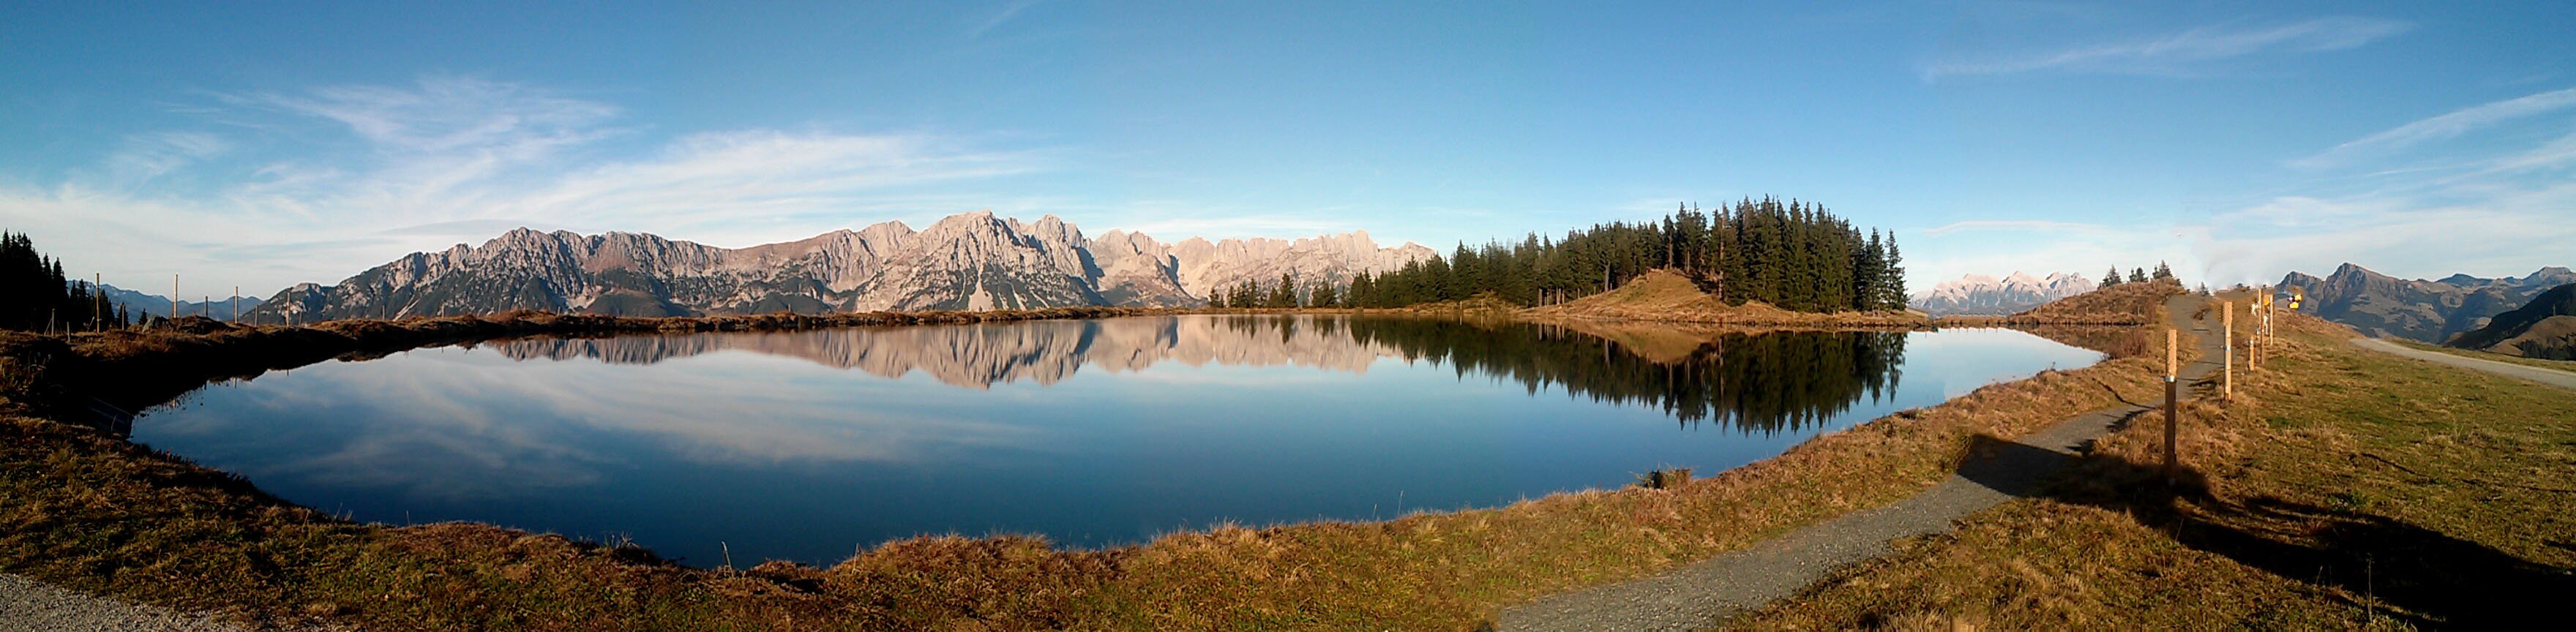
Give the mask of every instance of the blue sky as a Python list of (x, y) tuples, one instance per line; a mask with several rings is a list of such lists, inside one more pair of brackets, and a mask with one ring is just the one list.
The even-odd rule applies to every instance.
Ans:
[(71, 269), (154, 292), (184, 272), (194, 294), (268, 294), (296, 281), (330, 282), (412, 251), (481, 242), (512, 226), (647, 232), (730, 247), (775, 242), (895, 219), (917, 226), (979, 208), (1026, 218), (1057, 214), (1095, 234), (1119, 227), (1162, 237), (1305, 236), (1364, 228), (1382, 241), (1449, 247), (1765, 194), (1820, 201), (1858, 223), (1897, 230), (1917, 289), (1966, 273), (2100, 271), (2170, 261), (2189, 281), (2256, 282), (2351, 261), (2399, 276), (2514, 275), (2576, 259), (2576, 12), (2562, 3), (2064, 4), (2046, 2), (1423, 4), (1021, 2), (874, 5), (422, 3), (403, 9), (364, 3), (24, 3), (0, 9), (0, 226), (30, 232)]

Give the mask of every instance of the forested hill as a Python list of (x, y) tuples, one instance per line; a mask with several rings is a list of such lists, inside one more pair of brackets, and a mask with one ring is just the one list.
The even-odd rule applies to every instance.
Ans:
[(123, 326), (128, 320), (123, 308), (101, 299), (88, 284), (67, 278), (60, 261), (47, 257), (35, 249), (32, 239), (22, 233), (0, 232), (0, 295), (11, 299), (0, 303), (0, 329), (67, 331)]
[(1571, 231), (1558, 240), (1533, 234), (1516, 244), (1489, 243), (1473, 249), (1462, 244), (1448, 257), (1415, 262), (1384, 274), (1356, 276), (1343, 297), (1321, 297), (1309, 302), (1331, 304), (1335, 300), (1359, 307), (1391, 307), (1468, 298), (1485, 292), (1505, 301), (1527, 306), (1559, 303), (1613, 289), (1620, 283), (1654, 268), (1677, 269), (1732, 306), (1754, 301), (1799, 311), (1900, 310), (1905, 308), (1904, 271), (1893, 233), (1864, 232), (1817, 204), (1764, 198), (1704, 212), (1686, 206), (1657, 221), (1603, 224)]

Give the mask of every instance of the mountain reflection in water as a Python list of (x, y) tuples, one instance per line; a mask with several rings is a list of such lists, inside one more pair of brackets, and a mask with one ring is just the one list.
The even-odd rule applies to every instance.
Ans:
[(1113, 546), (1229, 520), (1247, 524), (1389, 518), (1414, 510), (1497, 506), (1558, 491), (1621, 486), (1653, 467), (1691, 467), (1710, 474), (1776, 455), (1810, 437), (2007, 379), (2094, 362), (2101, 355), (2015, 331), (1743, 334), (1614, 323), (1543, 325), (1394, 318), (1194, 315), (1101, 320), (498, 341), (312, 365), (209, 386), (135, 419), (134, 441), (247, 477), (267, 493), (336, 514), (391, 523), (469, 520), (585, 538), (628, 539), (689, 562), (777, 558), (828, 565), (862, 546), (923, 534), (1035, 533), (1074, 547)]
[(918, 371), (958, 387), (985, 389), (994, 384), (1027, 381), (1052, 386), (1088, 366), (1113, 372), (1135, 371), (1166, 361), (1195, 366), (1300, 366), (1363, 374), (1381, 357), (1454, 366), (1460, 377), (1475, 375), (1516, 382), (1533, 394), (1554, 386), (1598, 402), (1657, 407), (1685, 427), (1714, 422), (1749, 431), (1775, 432), (1812, 426), (1897, 387), (1904, 358), (1906, 332), (1733, 332), (1696, 334), (1666, 327), (1660, 349), (1646, 350), (1556, 325), (1438, 319), (1313, 316), (1168, 316), (1107, 319), (745, 333), (700, 333), (583, 339), (521, 339), (484, 343), (512, 359), (591, 359), (613, 364), (646, 364), (728, 350), (750, 351), (894, 378)]

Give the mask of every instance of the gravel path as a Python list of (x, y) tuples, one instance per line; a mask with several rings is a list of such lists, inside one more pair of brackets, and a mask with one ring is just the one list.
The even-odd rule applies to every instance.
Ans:
[(50, 632), (54, 631), (111, 632), (137, 631), (204, 632), (247, 632), (244, 628), (196, 615), (184, 614), (152, 606), (130, 604), (110, 598), (85, 594), (14, 575), (0, 574), (0, 632)]
[(2569, 389), (2576, 390), (2576, 373), (2424, 350), (2407, 347), (2383, 340), (2367, 338), (2355, 338), (2350, 341), (2353, 346), (2447, 365), (2503, 375)]
[[(1849, 514), (1653, 577), (1552, 596), (1504, 610), (1497, 619), (1499, 630), (1635, 631), (1698, 630), (1716, 627), (1733, 615), (1797, 593), (1838, 567), (1887, 554), (1890, 539), (1950, 532), (1953, 521), (2032, 490), (2044, 477), (2075, 457), (2077, 447), (2108, 431), (2113, 425), (2148, 410), (2147, 406), (2125, 405), (2074, 417), (2014, 441), (1974, 446), (1959, 472), (1933, 488), (1889, 506)], [(2201, 304), (2196, 297), (2183, 296), (2167, 301), (2170, 322), (2190, 324), (2206, 360), (2183, 367), (2186, 383), (2214, 374), (2220, 353), (2212, 327), (2189, 318)]]

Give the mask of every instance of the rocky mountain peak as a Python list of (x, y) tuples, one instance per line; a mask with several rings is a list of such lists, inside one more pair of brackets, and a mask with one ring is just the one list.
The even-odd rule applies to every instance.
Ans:
[(2000, 279), (1989, 275), (1967, 274), (1958, 279), (1941, 283), (1909, 300), (1909, 305), (1934, 315), (2003, 315), (2015, 313), (2070, 296), (2092, 291), (2096, 287), (2089, 278), (2073, 273), (2052, 273), (2044, 277), (2036, 277), (2021, 271), (2015, 271)]
[(2438, 343), (2462, 332), (2486, 326), (2493, 317), (2526, 303), (2535, 295), (2555, 285), (2551, 281), (2576, 282), (2576, 274), (2565, 273), (2565, 268), (2545, 267), (2522, 279), (2508, 277), (2491, 279), (2463, 274), (2449, 275), (2438, 281), (2397, 279), (2347, 261), (2325, 278), (2294, 272), (2284, 275), (2280, 285), (2299, 288), (2314, 306), (2305, 308), (2321, 317), (2353, 327), (2364, 334), (2399, 337)]
[(516, 228), (474, 247), (462, 243), (442, 251), (414, 253), (332, 285), (299, 284), (246, 315), (255, 322), (472, 313), (526, 309), (655, 315), (872, 310), (1026, 308), (1084, 305), (1181, 306), (1199, 304), (1209, 290), (1249, 282), (1273, 287), (1284, 273), (1302, 286), (1346, 284), (1360, 272), (1381, 273), (1435, 254), (1415, 244), (1383, 249), (1359, 232), (1298, 239), (1231, 239), (1215, 242), (1193, 237), (1169, 246), (1140, 233), (1113, 231), (1089, 240), (1078, 227), (1051, 214), (1027, 223), (986, 210), (945, 217), (922, 231), (891, 221), (794, 241), (726, 249), (644, 233), (611, 232), (593, 236)]

